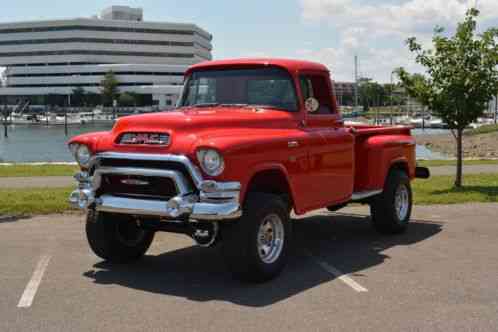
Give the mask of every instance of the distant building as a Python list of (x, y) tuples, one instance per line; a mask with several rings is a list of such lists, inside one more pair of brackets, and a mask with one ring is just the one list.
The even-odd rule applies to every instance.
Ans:
[(142, 9), (119, 6), (112, 6), (101, 13), (100, 18), (82, 18), (48, 21), (35, 21), (0, 24), (0, 67), (7, 67), (4, 74), (5, 86), (0, 87), (0, 96), (6, 97), (11, 104), (19, 100), (30, 100), (32, 104), (43, 104), (47, 97), (55, 95), (68, 100), (74, 89), (81, 87), (88, 93), (100, 93), (100, 84), (106, 72), (113, 71), (119, 83), (119, 92), (131, 92), (139, 94), (152, 104), (166, 107), (174, 104), (180, 92), (185, 70), (189, 65), (211, 59), (212, 43), (212, 35), (194, 24), (186, 23), (144, 22)]
[(355, 84), (355, 82), (334, 82), (334, 88), (336, 97), (339, 104), (339, 105), (348, 106), (352, 106), (354, 102)]

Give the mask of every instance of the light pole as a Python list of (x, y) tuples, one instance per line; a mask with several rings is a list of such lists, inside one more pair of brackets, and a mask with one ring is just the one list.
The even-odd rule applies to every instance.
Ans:
[(390, 80), (390, 122), (392, 126), (393, 124), (393, 92), (394, 88), (393, 81), (393, 77), (394, 71), (391, 71)]

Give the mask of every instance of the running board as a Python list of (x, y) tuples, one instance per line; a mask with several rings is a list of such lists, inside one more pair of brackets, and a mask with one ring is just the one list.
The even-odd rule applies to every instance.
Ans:
[(353, 193), (351, 197), (351, 201), (360, 201), (367, 198), (377, 195), (382, 193), (382, 190), (370, 190), (372, 191), (367, 191), (357, 192)]

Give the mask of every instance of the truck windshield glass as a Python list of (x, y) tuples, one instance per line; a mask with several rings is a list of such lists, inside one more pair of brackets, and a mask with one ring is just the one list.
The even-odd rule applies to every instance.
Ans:
[(298, 110), (297, 99), (293, 82), (290, 75), (284, 70), (278, 68), (264, 67), (265, 68), (247, 69), (233, 69), (213, 70), (193, 72), (186, 82), (180, 106), (207, 106), (226, 105), (271, 107), (285, 110), (293, 112)]

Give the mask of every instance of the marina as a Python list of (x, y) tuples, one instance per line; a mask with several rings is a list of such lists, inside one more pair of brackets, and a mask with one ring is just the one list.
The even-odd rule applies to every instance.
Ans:
[[(0, 137), (0, 162), (6, 163), (13, 162), (73, 162), (74, 159), (67, 148), (66, 143), (69, 138), (76, 135), (89, 132), (110, 130), (114, 122), (102, 122), (100, 123), (89, 123), (74, 125), (68, 127), (68, 136), (65, 135), (64, 126), (58, 125), (35, 125), (17, 124), (8, 126), (8, 138)], [(447, 159), (448, 157), (431, 151), (423, 145), (417, 146), (417, 158), (422, 159)], [(443, 133), (447, 130), (439, 129), (414, 129), (413, 135), (430, 135)]]

